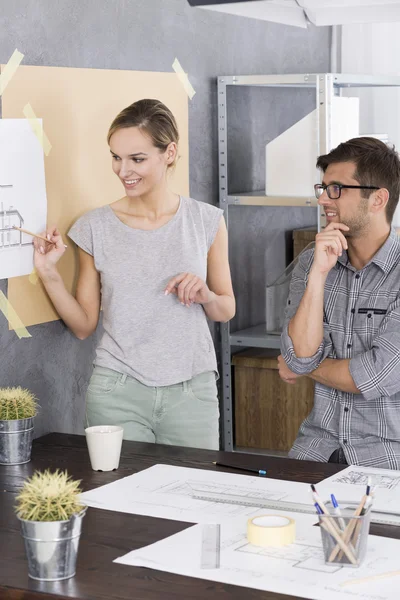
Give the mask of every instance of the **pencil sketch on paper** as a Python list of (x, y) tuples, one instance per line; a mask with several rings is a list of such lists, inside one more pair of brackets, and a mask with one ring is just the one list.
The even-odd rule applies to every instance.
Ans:
[[(203, 568), (203, 527), (196, 525), (144, 548), (133, 551), (114, 561), (121, 564), (144, 567), (219, 582), (315, 600), (343, 600), (351, 598), (355, 600), (398, 600), (398, 589), (390, 580), (380, 579), (347, 589), (347, 584), (356, 579), (373, 576), (378, 577), (398, 568), (399, 540), (370, 536), (365, 561), (354, 571), (340, 565), (325, 564), (319, 528), (315, 526), (315, 518), (311, 515), (301, 515), (288, 512), (284, 515), (296, 519), (296, 541), (291, 545), (278, 548), (257, 547), (248, 543), (246, 533), (246, 519), (236, 517), (221, 524), (218, 568)], [(208, 555), (208, 566), (213, 567), (214, 545)], [(269, 511), (273, 514), (283, 514), (277, 511)]]
[(337, 571), (342, 568), (340, 565), (328, 565), (321, 559), (322, 555), (321, 544), (315, 543), (315, 545), (304, 542), (303, 543), (295, 542), (290, 546), (282, 548), (268, 547), (259, 547), (249, 544), (244, 536), (241, 541), (243, 544), (232, 548), (235, 552), (242, 552), (248, 555), (256, 554), (257, 555), (287, 562), (287, 567), (299, 568), (328, 574)]
[(235, 499), (237, 504), (242, 500), (244, 504), (254, 502), (261, 501), (282, 501), (286, 496), (286, 492), (282, 491), (262, 490), (252, 490), (247, 487), (235, 485), (227, 485), (222, 483), (212, 482), (203, 482), (190, 479), (184, 482), (175, 482), (162, 488), (163, 492), (193, 497), (194, 498), (227, 503), (233, 502)]
[(261, 507), (271, 507), (279, 502), (285, 502), (289, 511), (291, 503), (302, 502), (305, 506), (304, 513), (310, 510), (314, 513), (315, 509), (309, 499), (309, 486), (304, 483), (291, 482), (226, 473), (164, 465), (154, 465), (148, 469), (82, 494), (82, 499), (87, 505), (105, 509), (198, 523), (220, 523), (229, 518), (242, 516), (247, 517), (252, 515)]
[(25, 228), (38, 234), (45, 229), (47, 217), (47, 205), (43, 149), (33, 132), (27, 119), (0, 119), (0, 279), (4, 279), (29, 274), (33, 269), (33, 256), (32, 237), (13, 228), (16, 227)]
[[(23, 232), (13, 229), (14, 226), (22, 228), (25, 221), (19, 211), (12, 206), (5, 208), (3, 202), (0, 202), (0, 250), (7, 248), (31, 244), (31, 242), (23, 239)], [(0, 186), (0, 188), (5, 186)]]
[(391, 474), (386, 475), (374, 474), (370, 475), (365, 472), (354, 470), (338, 475), (334, 480), (334, 483), (348, 484), (362, 486), (367, 486), (369, 476), (371, 479), (372, 486), (385, 489), (392, 490), (396, 488), (400, 482), (400, 476), (390, 475)]

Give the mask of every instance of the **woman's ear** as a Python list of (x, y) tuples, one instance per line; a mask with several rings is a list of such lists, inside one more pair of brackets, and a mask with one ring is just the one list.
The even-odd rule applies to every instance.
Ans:
[(177, 152), (177, 146), (175, 142), (171, 142), (168, 146), (166, 152), (167, 160), (167, 164), (169, 165), (173, 164), (176, 158)]

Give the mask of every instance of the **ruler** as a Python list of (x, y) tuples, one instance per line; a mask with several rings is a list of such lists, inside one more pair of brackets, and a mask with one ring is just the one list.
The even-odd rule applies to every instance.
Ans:
[[(223, 497), (198, 490), (193, 490), (193, 497), (197, 499), (205, 500), (209, 502), (213, 502), (234, 505), (254, 507), (264, 508), (276, 510), (287, 511), (309, 514), (313, 514), (317, 517), (315, 509), (313, 505), (308, 505), (282, 501), (270, 500), (264, 498), (247, 496), (237, 496), (224, 493)], [(395, 515), (390, 515), (386, 513), (381, 513), (372, 509), (371, 516), (371, 522), (374, 523), (395, 526), (400, 526), (400, 518)], [(347, 508), (351, 504), (353, 508), (353, 504), (343, 500)], [(343, 503), (339, 502), (342, 508), (345, 507)], [(328, 507), (331, 503), (327, 501), (326, 506)]]
[(207, 524), (202, 526), (201, 558), (201, 569), (216, 569), (220, 567), (220, 524)]

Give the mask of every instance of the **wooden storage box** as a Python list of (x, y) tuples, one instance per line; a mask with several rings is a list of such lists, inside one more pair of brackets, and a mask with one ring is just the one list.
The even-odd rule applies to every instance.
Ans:
[(233, 356), (235, 392), (235, 447), (255, 448), (284, 451), (289, 451), (297, 435), (299, 427), (304, 419), (310, 412), (313, 406), (314, 384), (311, 379), (303, 377), (294, 385), (287, 384), (279, 377), (277, 358), (279, 350), (250, 349)]
[(305, 228), (299, 229), (293, 231), (293, 259), (295, 259), (307, 246), (311, 242), (315, 241), (315, 237), (317, 233), (317, 229), (314, 227), (309, 227)]

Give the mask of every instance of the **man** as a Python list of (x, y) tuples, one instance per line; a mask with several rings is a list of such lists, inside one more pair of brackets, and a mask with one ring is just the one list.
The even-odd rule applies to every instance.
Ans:
[(284, 381), (293, 384), (299, 376), (308, 376), (316, 382), (313, 410), (303, 423), (289, 456), (300, 459), (335, 462), (396, 469), (400, 469), (400, 242), (391, 224), (400, 194), (400, 161), (397, 153), (376, 138), (360, 137), (341, 144), (329, 153), (318, 158), (317, 165), (324, 173), (322, 183), (315, 186), (316, 196), (326, 215), (327, 227), (316, 236), (315, 248), (302, 254), (293, 274), (286, 314), (286, 325), (282, 333), (279, 372)]

